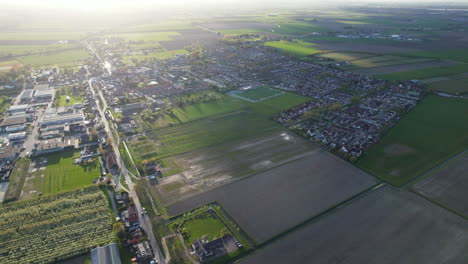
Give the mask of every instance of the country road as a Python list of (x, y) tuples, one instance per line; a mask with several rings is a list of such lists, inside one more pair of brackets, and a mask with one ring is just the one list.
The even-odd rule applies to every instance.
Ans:
[[(104, 127), (106, 132), (110, 138), (112, 143), (112, 147), (116, 156), (117, 164), (121, 170), (121, 174), (125, 177), (125, 180), (128, 186), (130, 196), (134, 202), (138, 212), (142, 212), (142, 206), (138, 196), (135, 190), (134, 185), (129, 175), (129, 171), (125, 165), (121, 156), (119, 150), (117, 143), (110, 128), (109, 123), (105, 114), (104, 115), (104, 110), (107, 106), (106, 101), (104, 97), (101, 92), (96, 89), (93, 85), (93, 79), (88, 70), (88, 81), (89, 87), (95, 99), (98, 110), (104, 124)], [(165, 260), (162, 255), (154, 235), (151, 221), (147, 215), (143, 215), (139, 213), (139, 218), (140, 226), (146, 231), (149, 241), (154, 252), (154, 258), (158, 264), (164, 264)], [(88, 44), (90, 50), (93, 50), (97, 58), (102, 62), (102, 59), (98, 55), (94, 49)], [(104, 105), (101, 106), (96, 96), (99, 96)]]

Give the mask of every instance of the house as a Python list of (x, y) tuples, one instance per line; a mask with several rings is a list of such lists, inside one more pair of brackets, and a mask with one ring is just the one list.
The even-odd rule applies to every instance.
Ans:
[(138, 225), (139, 223), (139, 218), (137, 210), (135, 206), (133, 205), (128, 207), (128, 219), (129, 225)]
[(115, 242), (104, 247), (98, 247), (92, 250), (91, 253), (91, 263), (94, 264), (121, 264), (118, 245)]
[(139, 260), (139, 261), (143, 262), (151, 260), (153, 257), (151, 249), (147, 240), (142, 242), (137, 244), (135, 247), (137, 251), (137, 257)]

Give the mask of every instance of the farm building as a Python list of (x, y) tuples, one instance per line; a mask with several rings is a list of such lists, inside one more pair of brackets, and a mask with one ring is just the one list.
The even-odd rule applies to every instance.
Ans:
[(120, 258), (118, 245), (115, 242), (104, 247), (98, 247), (92, 250), (91, 253), (91, 263), (94, 264), (119, 264), (121, 263)]

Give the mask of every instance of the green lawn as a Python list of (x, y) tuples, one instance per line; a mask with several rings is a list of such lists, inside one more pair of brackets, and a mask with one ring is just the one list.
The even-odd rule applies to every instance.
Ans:
[(80, 64), (85, 58), (90, 55), (83, 49), (78, 49), (76, 50), (72, 50), (60, 52), (52, 53), (48, 53), (19, 57), (18, 59), (21, 63), (25, 64), (29, 64), (33, 66), (46, 65), (73, 65)]
[[(79, 152), (67, 151), (45, 156), (44, 156), (47, 160), (47, 166), (45, 170), (38, 170), (33, 173), (34, 177), (28, 181), (27, 186), (25, 184), (25, 191), (32, 191), (34, 190), (46, 194), (50, 194), (72, 189), (92, 184), (92, 181), (97, 179), (101, 174), (101, 168), (97, 156), (92, 163), (86, 164), (73, 164), (73, 159), (79, 157)], [(40, 159), (36, 157), (36, 161)]]
[(266, 42), (265, 45), (268, 46), (272, 47), (277, 48), (286, 53), (292, 55), (302, 57), (315, 54), (321, 51), (317, 49), (312, 47), (315, 44), (302, 41), (300, 41), (296, 40), (291, 42), (285, 41), (274, 41)]
[(68, 102), (66, 101), (67, 97), (67, 95), (60, 95), (59, 104), (59, 106), (71, 106), (75, 104), (76, 103), (83, 103), (83, 98), (79, 96), (70, 96), (70, 100)]
[(397, 186), (402, 185), (453, 155), (468, 147), (468, 101), (429, 95), (393, 128), (357, 162), (357, 165), (381, 179)]
[(183, 221), (183, 233), (185, 241), (188, 246), (192, 245), (195, 239), (202, 239), (205, 235), (209, 241), (221, 237), (221, 233), (226, 227), (220, 219), (214, 214), (208, 211)]
[(426, 79), (435, 77), (446, 76), (464, 73), (468, 73), (468, 64), (456, 64), (454, 65), (437, 67), (418, 70), (409, 71), (392, 73), (386, 74), (377, 75), (374, 77), (378, 78), (395, 81), (396, 80)]
[(280, 94), (283, 92), (278, 90), (271, 88), (263, 86), (262, 87), (258, 87), (250, 89), (237, 93), (235, 94), (238, 96), (255, 101), (257, 101), (266, 98), (276, 95)]

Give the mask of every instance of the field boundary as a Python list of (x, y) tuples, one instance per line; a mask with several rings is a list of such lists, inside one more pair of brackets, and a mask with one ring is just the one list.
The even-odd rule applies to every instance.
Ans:
[(236, 259), (232, 263), (237, 263), (243, 259), (255, 254), (261, 251), (274, 242), (279, 241), (287, 236), (291, 233), (298, 231), (304, 228), (308, 225), (319, 221), (323, 218), (334, 213), (341, 208), (347, 206), (353, 202), (357, 200), (361, 199), (365, 197), (370, 193), (375, 191), (383, 187), (388, 186), (391, 188), (396, 188), (384, 182), (379, 182), (369, 188), (364, 190), (359, 193), (354, 195), (348, 199), (345, 200), (333, 206), (332, 206), (320, 213), (285, 231), (255, 246), (253, 251), (245, 254)]
[(428, 176), (434, 171), (455, 159), (466, 152), (468, 152), (468, 149), (466, 149), (462, 151), (451, 156), (450, 157), (434, 166), (425, 172), (417, 176), (408, 182), (402, 185), (401, 188), (411, 190), (412, 185), (416, 183), (418, 181), (423, 179), (427, 176)]

